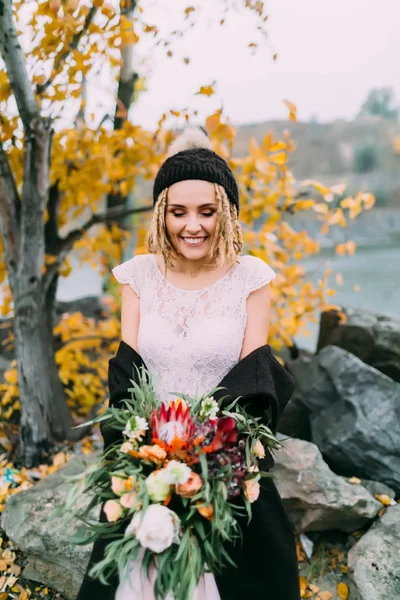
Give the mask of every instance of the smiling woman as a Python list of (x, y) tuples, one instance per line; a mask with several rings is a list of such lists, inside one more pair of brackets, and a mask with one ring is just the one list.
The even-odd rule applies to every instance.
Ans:
[[(267, 343), (269, 324), (269, 284), (275, 277), (273, 270), (258, 257), (241, 255), (243, 245), (239, 217), (239, 197), (237, 184), (228, 164), (209, 148), (208, 138), (200, 132), (188, 131), (179, 138), (157, 175), (153, 189), (154, 210), (147, 240), (148, 254), (136, 256), (113, 268), (113, 274), (122, 285), (122, 334), (121, 351), (136, 352), (154, 379), (155, 400), (168, 404), (177, 393), (181, 396), (211, 396), (232, 370), (237, 366), (241, 387), (238, 396), (249, 393), (254, 400), (258, 374), (274, 393), (266, 396), (272, 414), (276, 413), (274, 401), (283, 382), (276, 374), (278, 362), (270, 372), (267, 366), (258, 364), (258, 351), (270, 353)], [(299, 600), (298, 570), (293, 532), (271, 479), (270, 484), (261, 489), (259, 499), (254, 504), (254, 519), (250, 528), (245, 520), (241, 523), (243, 543), (233, 544), (230, 550), (238, 568), (225, 568), (221, 574), (201, 570), (196, 591), (187, 595), (187, 600), (238, 600), (248, 596), (255, 600), (265, 599), (265, 594), (286, 600)], [(153, 584), (144, 576), (141, 559), (136, 559), (127, 571), (135, 586), (126, 586), (123, 579), (109, 592), (99, 583), (93, 587), (86, 578), (79, 596), (80, 600), (154, 600)], [(242, 374), (246, 364), (257, 364), (256, 370)], [(259, 559), (249, 560), (250, 548), (256, 549)], [(260, 555), (260, 547), (265, 547), (265, 556)]]

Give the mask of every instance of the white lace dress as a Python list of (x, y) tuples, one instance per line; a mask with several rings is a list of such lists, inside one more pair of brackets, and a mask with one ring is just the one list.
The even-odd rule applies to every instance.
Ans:
[[(156, 392), (161, 402), (175, 397), (171, 393), (192, 395), (209, 392), (218, 385), (223, 378), (239, 361), (247, 321), (246, 300), (251, 292), (269, 283), (275, 276), (274, 271), (260, 259), (252, 256), (242, 256), (237, 264), (224, 276), (202, 290), (190, 291), (179, 289), (168, 282), (160, 270), (153, 255), (138, 255), (115, 267), (112, 272), (120, 283), (130, 285), (140, 299), (140, 321), (138, 337), (138, 351), (155, 380)], [(140, 571), (140, 564), (131, 565), (130, 577), (117, 588), (116, 600), (154, 600), (152, 585)], [(218, 600), (219, 596), (213, 575), (206, 575), (201, 580), (193, 600)]]

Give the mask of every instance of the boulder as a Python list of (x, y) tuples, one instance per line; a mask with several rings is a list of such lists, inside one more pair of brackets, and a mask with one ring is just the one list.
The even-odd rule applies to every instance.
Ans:
[[(68, 600), (74, 600), (81, 584), (91, 553), (91, 546), (76, 546), (69, 540), (79, 529), (79, 522), (72, 521), (67, 523), (62, 517), (53, 515), (53, 509), (62, 506), (72, 485), (65, 480), (65, 476), (80, 473), (98, 456), (94, 454), (87, 457), (73, 459), (67, 466), (48, 476), (32, 488), (9, 497), (2, 518), (2, 526), (7, 535), (24, 554), (28, 561), (28, 567), (24, 572), (24, 576), (54, 588)], [(82, 500), (82, 506), (89, 502), (89, 498)], [(97, 516), (99, 508), (92, 515)]]
[(338, 529), (348, 533), (358, 529), (377, 515), (382, 506), (362, 485), (353, 485), (344, 478), (333, 473), (324, 461), (320, 452), (315, 444), (297, 439), (290, 439), (283, 442), (283, 448), (275, 453), (276, 463), (271, 472), (277, 477), (276, 483), (286, 509), (295, 527), (298, 532), (320, 531), (332, 529)]
[(398, 492), (400, 491), (400, 384), (366, 364), (350, 353), (338, 347), (328, 346), (312, 359), (307, 359), (309, 363), (303, 377), (302, 401), (310, 411), (312, 441), (318, 446), (329, 465), (337, 472), (343, 475), (368, 479), (384, 483)]
[(351, 598), (355, 600), (400, 600), (400, 504), (388, 508), (380, 519), (376, 521), (366, 534), (360, 539), (350, 551), (348, 557), (348, 572), (350, 580), (350, 586)]
[(390, 316), (377, 314), (359, 309), (342, 309), (346, 317), (346, 322), (341, 322), (337, 311), (329, 311), (321, 315), (320, 330), (317, 352), (329, 345), (338, 346), (357, 356), (364, 362), (375, 368), (400, 383), (400, 319)]

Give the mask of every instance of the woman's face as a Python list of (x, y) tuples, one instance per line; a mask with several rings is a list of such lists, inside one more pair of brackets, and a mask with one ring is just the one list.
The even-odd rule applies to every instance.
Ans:
[(215, 196), (214, 183), (198, 180), (186, 180), (172, 185), (168, 190), (166, 217), (166, 227), (170, 242), (177, 251), (187, 259), (192, 260), (200, 260), (206, 257), (210, 251), (216, 228), (218, 205)]

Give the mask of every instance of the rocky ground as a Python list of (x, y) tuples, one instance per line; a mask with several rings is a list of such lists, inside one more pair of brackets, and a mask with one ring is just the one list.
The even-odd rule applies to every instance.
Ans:
[[(281, 422), (281, 435), (288, 438), (277, 455), (273, 472), (283, 501), (297, 532), (297, 546), (302, 597), (317, 600), (400, 600), (400, 538), (400, 366), (400, 321), (359, 311), (348, 311), (346, 324), (332, 314), (323, 316), (317, 355), (301, 353), (295, 359), (287, 357), (287, 367), (296, 377), (296, 390)], [(76, 524), (64, 524), (52, 511), (63, 502), (70, 485), (65, 479), (65, 474), (81, 472), (97, 453), (101, 442), (97, 433), (90, 438), (78, 445), (61, 448), (49, 464), (33, 470), (14, 470), (8, 461), (6, 448), (0, 460), (0, 507), (3, 531), (0, 549), (0, 598), (57, 598), (61, 600), (73, 600), (79, 587), (91, 548), (74, 547), (69, 540)], [(0, 431), (0, 444), (7, 446), (7, 436)]]

